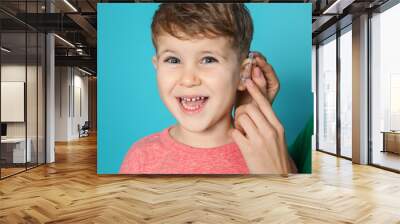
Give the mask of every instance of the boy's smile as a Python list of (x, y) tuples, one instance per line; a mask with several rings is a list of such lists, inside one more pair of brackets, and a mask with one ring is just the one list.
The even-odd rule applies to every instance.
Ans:
[(191, 38), (179, 39), (166, 33), (158, 37), (157, 42), (157, 55), (153, 57), (153, 63), (157, 71), (157, 79), (160, 96), (164, 103), (177, 120), (180, 128), (187, 132), (206, 133), (210, 134), (216, 130), (223, 131), (227, 131), (230, 126), (231, 118), (231, 112), (235, 101), (236, 93), (240, 80), (240, 65), (238, 57), (238, 52), (233, 49), (228, 39), (224, 37), (206, 38)]
[(209, 97), (207, 96), (180, 96), (176, 98), (178, 100), (182, 107), (182, 109), (185, 113), (192, 114), (201, 112), (203, 108), (206, 104)]

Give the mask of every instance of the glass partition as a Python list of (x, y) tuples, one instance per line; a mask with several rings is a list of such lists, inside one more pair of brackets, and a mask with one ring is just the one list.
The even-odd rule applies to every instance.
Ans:
[(0, 177), (1, 179), (39, 165), (45, 163), (45, 61), (46, 57), (45, 46), (46, 42), (45, 35), (28, 24), (22, 22), (14, 17), (23, 16), (25, 12), (32, 13), (44, 13), (43, 9), (44, 1), (0, 1), (0, 7), (15, 10), (15, 12), (7, 14), (0, 10), (0, 44), (1, 48), (0, 65), (0, 83), (1, 100), (0, 110), (1, 132), (0, 157)]
[(320, 150), (336, 154), (336, 76), (337, 78), (336, 69), (336, 34), (319, 45), (318, 50), (318, 87), (318, 149)]
[(340, 106), (340, 154), (345, 157), (352, 158), (352, 34), (351, 25), (345, 29), (341, 32), (340, 41)]
[(375, 14), (371, 19), (372, 48), (371, 97), (371, 135), (372, 145), (371, 160), (372, 164), (395, 170), (400, 171), (400, 66), (398, 53), (400, 52), (400, 35), (398, 27), (398, 21), (400, 21), (400, 3), (393, 7), (379, 14)]
[(1, 45), (2, 49), (1, 56), (1, 103), (0, 108), (1, 112), (2, 136), (0, 148), (1, 152), (1, 175), (4, 177), (26, 170), (26, 162), (30, 162), (31, 155), (31, 151), (26, 149), (26, 76), (27, 72), (26, 59), (26, 32), (20, 32), (18, 33), (1, 33)]

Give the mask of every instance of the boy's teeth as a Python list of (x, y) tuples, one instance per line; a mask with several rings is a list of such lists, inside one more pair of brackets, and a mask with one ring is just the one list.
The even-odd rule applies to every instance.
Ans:
[(182, 101), (191, 102), (197, 101), (199, 100), (203, 100), (206, 98), (203, 96), (197, 96), (199, 97), (194, 97), (190, 98), (186, 97), (181, 97)]
[(200, 96), (196, 96), (192, 97), (180, 97), (180, 102), (184, 109), (189, 111), (193, 111), (197, 110), (202, 107), (205, 103), (207, 101), (208, 97)]

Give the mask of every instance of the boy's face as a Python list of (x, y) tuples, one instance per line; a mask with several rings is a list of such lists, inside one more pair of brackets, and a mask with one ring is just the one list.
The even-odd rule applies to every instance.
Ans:
[(228, 39), (224, 37), (180, 40), (168, 34), (164, 34), (157, 39), (157, 55), (153, 57), (153, 63), (157, 71), (157, 78), (160, 95), (164, 103), (178, 121), (185, 129), (196, 132), (205, 131), (214, 126), (224, 118), (230, 115), (235, 99), (236, 93), (240, 80), (240, 66), (237, 53), (231, 46)]

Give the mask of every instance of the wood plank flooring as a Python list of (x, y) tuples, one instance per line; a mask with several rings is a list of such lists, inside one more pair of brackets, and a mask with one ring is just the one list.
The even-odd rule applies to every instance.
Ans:
[(295, 175), (287, 177), (275, 176), (148, 176), (140, 176), (96, 175), (96, 137), (92, 136), (66, 144), (56, 144), (56, 163), (42, 166), (0, 181), (0, 223), (374, 223), (400, 223), (400, 175), (369, 166), (354, 165), (349, 161), (318, 152), (313, 152), (313, 175)]

